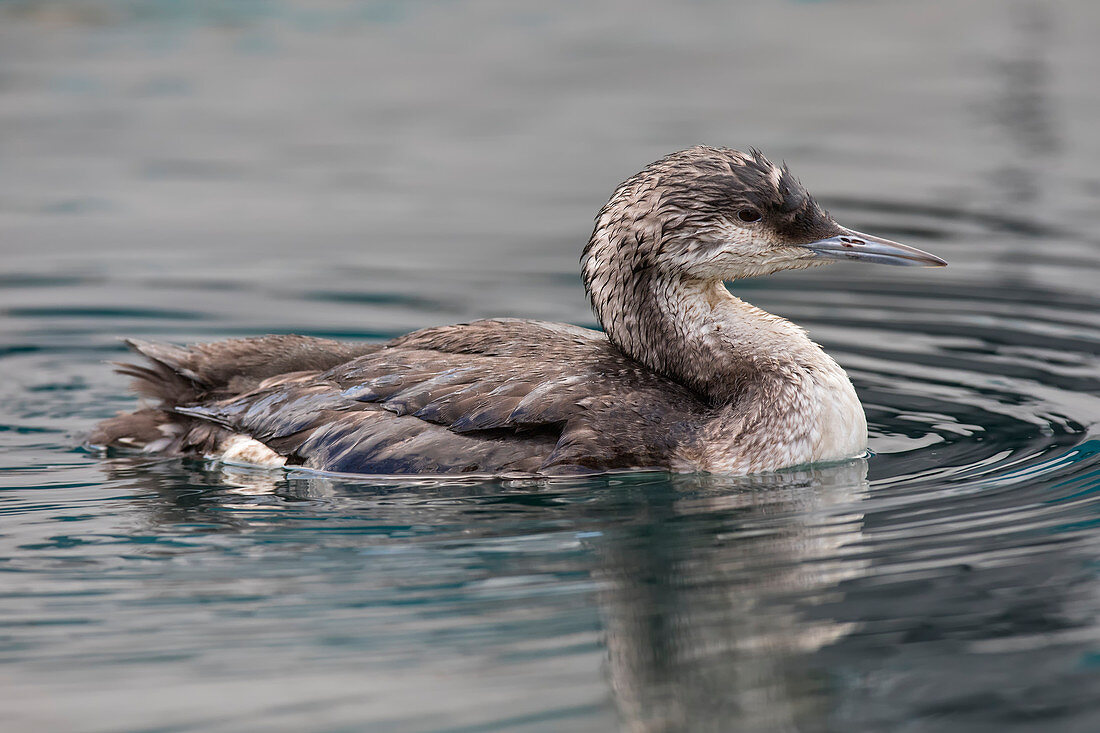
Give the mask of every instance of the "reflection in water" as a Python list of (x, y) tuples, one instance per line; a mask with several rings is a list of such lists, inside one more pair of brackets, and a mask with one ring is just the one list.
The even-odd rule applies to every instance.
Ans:
[[(868, 491), (863, 460), (752, 478), (705, 476), (626, 475), (587, 480), (482, 482), (397, 479), (391, 482), (348, 481), (309, 474), (288, 478), (280, 472), (211, 465), (193, 476), (219, 489), (216, 503), (189, 501), (176, 476), (158, 488), (169, 500), (149, 516), (157, 533), (215, 515), (231, 514), (237, 500), (277, 496), (296, 505), (354, 501), (357, 526), (415, 529), (421, 541), (436, 542), (461, 536), (464, 543), (547, 531), (550, 526), (578, 527), (580, 555), (568, 565), (568, 572), (583, 571), (594, 586), (611, 689), (625, 728), (638, 731), (813, 730), (832, 704), (818, 676), (808, 670), (804, 658), (857, 626), (807, 612), (834, 594), (838, 583), (859, 576), (869, 561), (848, 555), (861, 539), (860, 503)], [(250, 524), (219, 521), (220, 531), (250, 531)], [(477, 571), (449, 579), (460, 586), (478, 582)]]
[[(1100, 449), (1089, 443), (1045, 462), (986, 479), (979, 489), (964, 482), (871, 489), (864, 461), (752, 478), (644, 474), (547, 481), (500, 482), (342, 479), (194, 464), (184, 481), (177, 465), (132, 466), (113, 460), (115, 483), (159, 495), (143, 505), (148, 525), (136, 533), (171, 538), (186, 528), (206, 528), (188, 540), (218, 553), (200, 576), (172, 568), (153, 585), (193, 587), (202, 597), (244, 588), (266, 614), (293, 615), (294, 626), (280, 625), (281, 646), (312, 648), (314, 627), (342, 640), (338, 648), (325, 647), (319, 660), (354, 681), (426, 649), (454, 675), (455, 660), (481, 659), (518, 691), (514, 701), (477, 713), (486, 726), (531, 715), (578, 716), (578, 707), (552, 693), (532, 697), (514, 660), (532, 653), (580, 678), (601, 664), (623, 729), (634, 731), (736, 731), (893, 730), (909, 721), (982, 721), (998, 710), (1005, 721), (1028, 721), (1040, 698), (1056, 718), (1091, 704), (1092, 678), (1076, 666), (1100, 638), (1100, 583), (1093, 568), (1098, 543), (1080, 522), (1100, 522)], [(175, 607), (161, 605), (158, 612), (186, 628), (191, 624), (186, 596)], [(236, 642), (236, 655), (271, 657), (274, 649)], [(1020, 674), (1021, 663), (1043, 667), (1044, 675)], [(440, 693), (437, 703), (460, 708), (463, 702)], [(606, 723), (574, 724), (567, 729), (606, 729)], [(226, 631), (250, 626), (221, 616)], [(583, 720), (600, 721), (599, 708), (584, 709)]]
[[(561, 685), (534, 696), (524, 680), (525, 659), (565, 670), (569, 679), (582, 679), (601, 665), (623, 729), (634, 731), (800, 731), (893, 730), (911, 721), (1028, 721), (1038, 705), (1055, 718), (1092, 708), (1093, 678), (1077, 666), (1099, 649), (1100, 583), (1093, 567), (1098, 542), (1081, 524), (1100, 522), (1100, 453), (1095, 442), (983, 481), (869, 487), (865, 461), (750, 478), (640, 474), (546, 481), (355, 480), (210, 465), (110, 461), (112, 485), (131, 486), (146, 521), (133, 535), (164, 538), (146, 556), (180, 558), (144, 579), (163, 621), (196, 638), (176, 651), (204, 659), (210, 631), (196, 624), (193, 596), (215, 604), (218, 636), (227, 635), (241, 664), (304, 649), (350, 684), (395, 670), (430, 648), (432, 658), (416, 679), (440, 665), (444, 680), (466, 679), (457, 669), (494, 670), (503, 691), (516, 686), (508, 701), (468, 713), (486, 727), (535, 718), (569, 719), (568, 730), (607, 730), (601, 707), (579, 707)], [(442, 689), (433, 704), (461, 712), (469, 694)], [(376, 702), (356, 719), (383, 717), (389, 708)], [(263, 636), (262, 618), (279, 619), (277, 637)], [(1043, 675), (1021, 674), (1021, 665), (1040, 664)], [(392, 714), (418, 719), (395, 700)], [(202, 571), (186, 558), (201, 547)], [(340, 641), (335, 647), (315, 636), (314, 628)], [(130, 640), (130, 655), (142, 653), (142, 640)], [(151, 637), (152, 653), (164, 640)]]
[(845, 558), (845, 549), (859, 543), (862, 519), (858, 503), (867, 490), (863, 460), (838, 466), (790, 472), (759, 480), (738, 480), (709, 477), (677, 478), (664, 490), (648, 497), (631, 523), (617, 528), (594, 548), (600, 559), (600, 611), (604, 620), (612, 689), (630, 731), (817, 730), (830, 706), (820, 680), (807, 670), (803, 657), (847, 633), (854, 624), (806, 617), (803, 610), (834, 592), (838, 582), (858, 576), (867, 561)]

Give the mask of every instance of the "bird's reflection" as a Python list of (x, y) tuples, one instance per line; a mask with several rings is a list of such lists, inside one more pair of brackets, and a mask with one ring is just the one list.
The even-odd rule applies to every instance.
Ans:
[(286, 502), (342, 502), (340, 515), (347, 516), (347, 502), (388, 525), (430, 526), (445, 534), (461, 527), (463, 540), (531, 533), (532, 526), (577, 527), (585, 570), (594, 581), (610, 688), (626, 731), (812, 730), (822, 718), (828, 692), (801, 659), (846, 634), (853, 625), (804, 612), (828, 599), (838, 582), (862, 574), (866, 562), (847, 550), (861, 541), (860, 503), (867, 490), (865, 461), (746, 478), (633, 474), (556, 482), (358, 481), (229, 467), (195, 466), (189, 480), (181, 482), (179, 467), (114, 468), (167, 497), (149, 516), (154, 525), (195, 521), (195, 512), (216, 514), (224, 532), (235, 528), (210, 502), (189, 500), (203, 484), (216, 492), (218, 508), (267, 494)]
[(866, 464), (861, 461), (831, 467), (789, 472), (761, 478), (674, 477), (665, 491), (652, 492), (630, 525), (618, 527), (596, 548), (604, 581), (599, 606), (603, 615), (611, 683), (628, 731), (776, 730), (812, 730), (823, 717), (814, 700), (820, 701), (819, 681), (807, 673), (798, 659), (848, 632), (851, 624), (802, 618), (799, 610), (827, 596), (839, 581), (861, 574), (865, 561), (844, 558), (844, 548), (859, 542), (862, 518), (857, 507), (866, 490)]

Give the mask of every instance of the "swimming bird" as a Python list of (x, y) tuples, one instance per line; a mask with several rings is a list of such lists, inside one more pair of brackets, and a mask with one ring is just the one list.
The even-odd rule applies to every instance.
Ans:
[(581, 261), (584, 286), (604, 332), (564, 324), (514, 319), (491, 319), (416, 331), (382, 344), (345, 343), (294, 335), (235, 339), (186, 347), (132, 340), (127, 343), (147, 361), (117, 366), (153, 404), (99, 423), (91, 444), (270, 466), (297, 466), (329, 472), (364, 474), (432, 474), (551, 475), (631, 469), (746, 474), (857, 457), (867, 449), (867, 427), (863, 409), (846, 372), (799, 327), (732, 296), (724, 282), (842, 261), (943, 267), (945, 261), (921, 250), (842, 227), (822, 209), (784, 165), (775, 165), (759, 152), (697, 146), (664, 156), (618, 186), (599, 212)]

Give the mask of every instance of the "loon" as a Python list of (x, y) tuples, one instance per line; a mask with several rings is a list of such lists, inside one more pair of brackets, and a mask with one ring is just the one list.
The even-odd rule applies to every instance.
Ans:
[(867, 448), (867, 426), (863, 408), (845, 371), (796, 325), (732, 296), (724, 282), (844, 261), (943, 267), (947, 262), (921, 250), (842, 227), (822, 209), (784, 165), (775, 165), (759, 152), (697, 146), (664, 156), (618, 186), (599, 212), (581, 261), (584, 286), (604, 332), (564, 324), (515, 319), (492, 319), (419, 330), (384, 343), (346, 343), (295, 335), (266, 335), (183, 347), (133, 340), (127, 342), (146, 362), (116, 365), (119, 372), (135, 378), (134, 390), (156, 402), (99, 423), (88, 441), (94, 446), (216, 458), (228, 462), (356, 474), (454, 474), (547, 476), (632, 469), (747, 474), (860, 457)]

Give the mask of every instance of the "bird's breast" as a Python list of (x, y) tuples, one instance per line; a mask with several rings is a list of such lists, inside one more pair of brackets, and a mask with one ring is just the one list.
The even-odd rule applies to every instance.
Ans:
[(840, 367), (836, 367), (818, 375), (814, 379), (814, 401), (816, 405), (811, 433), (812, 451), (811, 462), (815, 463), (842, 460), (860, 455), (865, 452), (867, 445), (867, 426), (865, 412), (847, 375)]
[(826, 357), (828, 362), (823, 361), (811, 369), (796, 369), (780, 377), (766, 380), (740, 403), (719, 411), (709, 427), (703, 431), (704, 441), (695, 455), (697, 469), (711, 472), (740, 474), (766, 472), (795, 466), (836, 461), (857, 457), (865, 452), (867, 443), (867, 426), (863, 408), (847, 375), (836, 363)]

